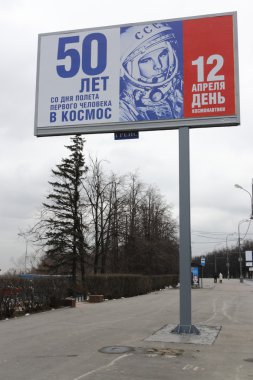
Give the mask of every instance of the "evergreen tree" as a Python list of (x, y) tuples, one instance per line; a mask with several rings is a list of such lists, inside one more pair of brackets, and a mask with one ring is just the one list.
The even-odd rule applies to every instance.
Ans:
[(80, 269), (82, 280), (84, 279), (85, 271), (85, 259), (87, 248), (85, 233), (86, 227), (83, 222), (83, 207), (81, 195), (81, 187), (83, 176), (87, 170), (84, 159), (83, 150), (84, 140), (78, 135), (70, 139), (73, 143), (65, 147), (71, 152), (68, 158), (63, 158), (61, 164), (57, 165), (56, 169), (52, 170), (53, 180), (48, 182), (52, 189), (47, 198), (47, 202), (43, 203), (45, 212), (43, 220), (43, 226), (44, 232), (43, 237), (46, 250), (46, 256), (51, 267), (55, 272), (64, 270), (69, 271), (71, 269), (73, 284), (76, 283), (77, 270)]

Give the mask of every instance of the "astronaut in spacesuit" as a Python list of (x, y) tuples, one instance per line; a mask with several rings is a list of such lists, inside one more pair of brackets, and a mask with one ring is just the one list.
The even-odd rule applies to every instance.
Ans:
[(120, 121), (156, 120), (181, 118), (183, 114), (183, 90), (182, 73), (180, 72), (177, 54), (178, 45), (172, 28), (166, 23), (156, 23), (154, 24), (135, 26), (123, 29), (121, 35), (121, 71), (120, 94)]

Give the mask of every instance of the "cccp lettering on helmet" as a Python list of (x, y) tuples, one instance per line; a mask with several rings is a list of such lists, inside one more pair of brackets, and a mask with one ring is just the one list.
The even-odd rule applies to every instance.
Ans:
[(152, 24), (150, 25), (144, 26), (142, 30), (143, 31), (140, 31), (135, 34), (135, 38), (140, 40), (144, 38), (145, 34), (149, 34), (153, 32), (154, 28), (158, 29), (162, 26), (158, 24)]

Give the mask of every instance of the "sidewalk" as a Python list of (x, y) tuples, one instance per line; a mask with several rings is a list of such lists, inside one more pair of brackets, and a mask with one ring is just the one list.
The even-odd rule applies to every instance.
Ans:
[[(204, 279), (204, 289), (192, 289), (192, 323), (201, 329), (206, 328), (215, 330), (217, 334), (212, 342), (195, 341), (187, 335), (186, 339), (176, 342), (166, 341), (157, 339), (156, 333), (169, 326), (176, 327), (179, 322), (179, 289), (168, 289), (141, 296), (103, 302), (95, 304), (78, 303), (76, 308), (67, 308), (0, 322), (1, 343), (0, 348), (0, 378), (6, 380), (162, 380), (246, 380), (253, 379), (253, 287), (246, 281), (240, 284), (239, 279), (224, 280), (222, 284), (214, 284), (212, 279)], [(171, 333), (166, 330), (162, 332), (163, 337)]]

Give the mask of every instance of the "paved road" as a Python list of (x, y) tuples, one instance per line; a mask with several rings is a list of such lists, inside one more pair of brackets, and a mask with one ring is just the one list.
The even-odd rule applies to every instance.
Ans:
[[(51, 311), (7, 321), (0, 321), (0, 380), (7, 380), (168, 380), (197, 380), (201, 379), (234, 380), (253, 379), (253, 289), (252, 282), (241, 283), (237, 280), (224, 280), (222, 284), (213, 284), (211, 280), (204, 280), (204, 288), (192, 290), (192, 322), (198, 326), (221, 326), (221, 330), (213, 344), (192, 344), (153, 342), (144, 340), (165, 325), (179, 323), (179, 289), (168, 289), (150, 294), (126, 299), (114, 300), (96, 304), (79, 303), (77, 307)], [(99, 352), (100, 348), (124, 346), (132, 347), (134, 351), (109, 354)]]

